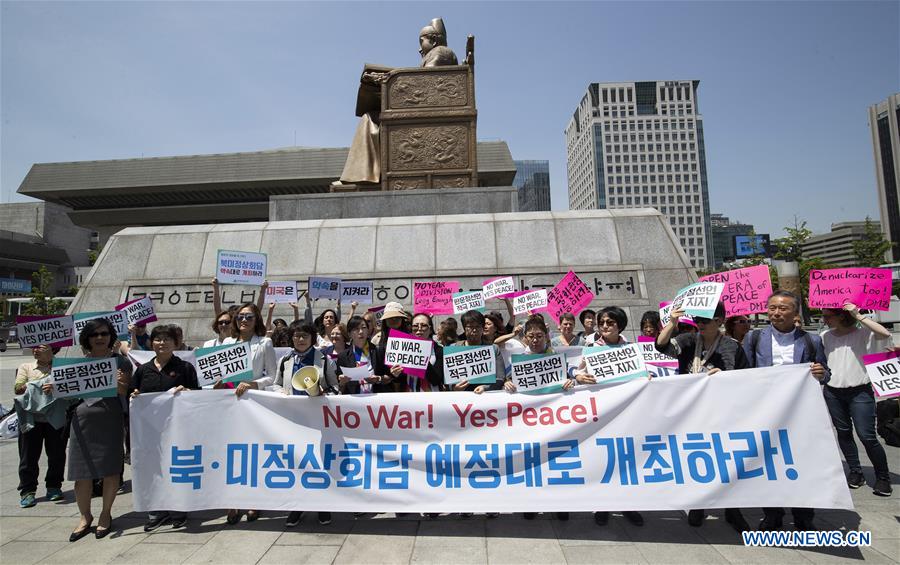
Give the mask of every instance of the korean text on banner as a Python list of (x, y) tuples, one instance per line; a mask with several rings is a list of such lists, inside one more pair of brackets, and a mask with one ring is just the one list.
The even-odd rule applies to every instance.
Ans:
[(434, 315), (453, 315), (453, 294), (459, 292), (460, 286), (458, 282), (454, 281), (445, 281), (427, 282), (413, 281), (414, 312), (419, 313), (426, 313)]
[(727, 317), (765, 313), (767, 306), (767, 301), (772, 292), (772, 287), (769, 266), (764, 264), (712, 274), (699, 278), (700, 281), (717, 282), (725, 284), (721, 297), (724, 304)]
[(157, 321), (153, 304), (150, 297), (145, 297), (120, 304), (115, 307), (115, 311), (124, 311), (129, 325), (144, 324)]
[(407, 333), (390, 329), (386, 345), (384, 362), (388, 367), (401, 366), (407, 374), (424, 378), (426, 369), (429, 363), (434, 342), (430, 339), (423, 339)]
[(900, 351), (893, 351), (862, 356), (869, 377), (877, 397), (882, 399), (887, 398), (900, 397)]
[(373, 281), (354, 282), (348, 281), (341, 281), (341, 298), (343, 303), (349, 303), (354, 301), (360, 304), (373, 304)]
[(648, 376), (641, 345), (636, 342), (624, 345), (592, 347), (585, 347), (583, 351), (583, 358), (587, 368), (587, 372), (596, 378), (598, 382), (608, 382), (628, 380)]
[(134, 509), (139, 512), (162, 508), (183, 511), (238, 507), (287, 512), (298, 508), (338, 512), (484, 512), (612, 511), (628, 508), (641, 511), (773, 506), (853, 509), (820, 385), (810, 377), (809, 365), (784, 365), (703, 375), (688, 375), (651, 381), (639, 379), (611, 386), (578, 386), (564, 394), (539, 395), (456, 392), (301, 397), (251, 390), (239, 399), (228, 389), (193, 394), (141, 394), (132, 401), (130, 412)]
[(53, 387), (53, 395), (57, 397), (78, 397), (82, 398), (97, 397), (117, 397), (117, 361), (115, 357), (106, 358), (54, 358), (50, 381)]
[(460, 292), (452, 294), (453, 306), (453, 314), (458, 315), (471, 310), (476, 310), (482, 312), (486, 310), (485, 300), (482, 291), (469, 291), (465, 292)]
[(225, 382), (235, 382), (252, 380), (253, 372), (250, 346), (248, 342), (235, 343), (196, 349), (195, 354), (198, 383), (202, 386), (214, 384), (220, 381)]
[(655, 339), (647, 336), (639, 336), (638, 341), (647, 370), (651, 376), (656, 377), (678, 374), (678, 360), (657, 351), (655, 347)]
[(308, 286), (308, 294), (311, 299), (323, 299), (336, 300), (340, 299), (341, 293), (341, 287), (342, 281), (340, 278), (320, 277), (309, 277)]
[(563, 354), (542, 355), (528, 354), (517, 355), (515, 353), (512, 357), (511, 369), (512, 381), (519, 392), (535, 394), (542, 394), (560, 391), (567, 378), (567, 363)]
[(36, 347), (40, 345), (48, 345), (54, 347), (66, 347), (74, 344), (74, 321), (72, 316), (16, 316), (16, 322), (17, 326), (16, 330), (17, 338), (21, 347), (26, 348)]
[(478, 346), (465, 346), (449, 345), (444, 348), (444, 382), (448, 385), (453, 385), (461, 381), (466, 381), (470, 384), (494, 384), (496, 380), (496, 358), (494, 345)]
[(546, 289), (536, 289), (538, 290), (522, 291), (517, 293), (512, 296), (513, 309), (514, 315), (520, 315), (541, 310), (546, 309), (548, 302)]
[(547, 292), (547, 310), (552, 318), (559, 324), (561, 314), (567, 312), (576, 315), (584, 309), (595, 297), (588, 287), (573, 271), (569, 271), (560, 281), (557, 285)]
[(266, 278), (267, 262), (267, 254), (261, 253), (227, 250), (218, 250), (217, 261), (216, 278), (220, 284), (241, 284), (257, 286), (261, 285)]
[(296, 303), (298, 299), (297, 285), (296, 281), (270, 281), (266, 290), (266, 297), (265, 301), (268, 303)]
[(74, 336), (78, 336), (90, 320), (97, 319), (107, 319), (113, 326), (119, 340), (127, 340), (129, 337), (127, 314), (123, 311), (104, 311), (100, 312), (86, 312), (78, 313), (73, 315), (74, 325)]
[(847, 303), (852, 303), (861, 309), (884, 311), (890, 310), (890, 303), (892, 284), (890, 269), (872, 268), (846, 268), (842, 269), (809, 270), (809, 290), (808, 305), (813, 308), (840, 308)]
[(496, 298), (505, 298), (513, 295), (516, 291), (516, 285), (513, 277), (498, 277), (484, 281), (483, 286), (484, 299), (488, 300)]
[(683, 311), (693, 317), (713, 318), (725, 285), (718, 282), (704, 282), (706, 281), (692, 284), (679, 290), (673, 301), (673, 305), (679, 305)]

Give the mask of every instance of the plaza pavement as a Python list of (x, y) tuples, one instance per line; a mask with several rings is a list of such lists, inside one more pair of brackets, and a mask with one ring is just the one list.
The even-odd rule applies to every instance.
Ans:
[[(872, 532), (871, 548), (744, 548), (739, 537), (724, 521), (722, 511), (714, 511), (701, 528), (689, 527), (682, 512), (646, 512), (644, 527), (635, 527), (614, 513), (606, 527), (596, 527), (589, 513), (574, 513), (567, 523), (542, 515), (530, 522), (517, 515), (503, 515), (496, 519), (442, 516), (434, 520), (419, 519), (418, 515), (397, 516), (386, 514), (355, 519), (351, 514), (335, 513), (332, 525), (319, 527), (312, 512), (295, 528), (284, 528), (284, 513), (264, 513), (256, 523), (226, 526), (223, 511), (192, 512), (186, 529), (173, 530), (167, 525), (150, 534), (143, 533), (144, 515), (133, 512), (131, 490), (115, 499), (113, 531), (105, 540), (88, 536), (73, 544), (66, 540), (79, 521), (71, 483), (64, 483), (66, 502), (48, 503), (41, 483), (36, 507), (21, 510), (16, 486), (18, 458), (15, 440), (0, 440), (0, 563), (22, 565), (30, 563), (273, 563), (489, 563), (493, 564), (544, 563), (598, 564), (603, 563), (834, 563), (838, 562), (899, 563), (900, 555), (900, 449), (887, 447), (896, 494), (891, 498), (875, 497), (868, 486), (852, 492), (856, 511), (817, 511), (816, 522), (820, 529), (867, 530)], [(12, 403), (15, 366), (29, 358), (13, 348), (0, 356), (0, 403), (9, 408)], [(745, 516), (754, 526), (762, 516), (758, 509), (745, 510)], [(866, 479), (873, 483), (872, 467), (864, 460)], [(100, 499), (93, 500), (95, 520), (99, 513)], [(130, 486), (130, 469), (126, 467), (126, 484)], [(42, 458), (41, 482), (46, 465)], [(791, 527), (788, 513), (785, 529)]]

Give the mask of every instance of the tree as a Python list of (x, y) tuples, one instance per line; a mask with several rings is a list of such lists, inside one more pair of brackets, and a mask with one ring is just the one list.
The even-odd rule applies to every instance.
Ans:
[(870, 219), (867, 215), (865, 222), (865, 231), (862, 239), (853, 242), (853, 251), (857, 261), (857, 266), (862, 267), (877, 267), (885, 263), (885, 254), (889, 250), (896, 244), (885, 239), (883, 234)]
[(800, 263), (803, 258), (803, 244), (812, 236), (812, 231), (806, 227), (807, 221), (799, 220), (795, 215), (794, 220), (794, 227), (784, 227), (787, 234), (785, 237), (775, 239), (773, 243), (776, 249), (774, 256), (775, 259), (794, 261)]
[(32, 290), (28, 295), (32, 300), (25, 305), (24, 312), (29, 315), (48, 315), (61, 314), (65, 312), (67, 306), (65, 301), (49, 297), (53, 292), (54, 276), (43, 264), (38, 271), (32, 273)]

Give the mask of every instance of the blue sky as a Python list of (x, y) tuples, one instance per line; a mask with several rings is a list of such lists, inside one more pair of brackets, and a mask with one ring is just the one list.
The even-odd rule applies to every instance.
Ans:
[(229, 2), (87, 3), (3, 2), (0, 6), (0, 79), (2, 202), (22, 200), (15, 192), (33, 163), (252, 151), (295, 145), (325, 147), (348, 146), (355, 127), (354, 106), (359, 75), (363, 62), (416, 67), (418, 30), (433, 17), (443, 16), (453, 49), (462, 54), (467, 33), (476, 35), (476, 92), (479, 139), (504, 139), (516, 159), (549, 159), (554, 210), (568, 209), (564, 127), (590, 82), (700, 79), (699, 108), (704, 118), (711, 208), (776, 235), (798, 215), (819, 233), (835, 222), (879, 215), (866, 108), (900, 89), (900, 2), (620, 2), (371, 3)]

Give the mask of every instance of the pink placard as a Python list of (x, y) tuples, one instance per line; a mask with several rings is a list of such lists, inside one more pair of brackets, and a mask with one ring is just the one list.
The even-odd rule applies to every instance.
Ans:
[[(425, 374), (431, 355), (434, 342), (430, 339), (422, 338), (396, 330), (390, 329), (385, 347), (385, 365), (389, 367), (400, 364), (406, 374), (422, 378)], [(394, 362), (391, 358), (396, 354), (400, 362)], [(404, 346), (411, 343), (414, 347)]]
[[(664, 319), (663, 312), (662, 312), (665, 307), (671, 304), (671, 301), (665, 301), (659, 303), (660, 314), (662, 326), (668, 322), (667, 318)], [(696, 323), (693, 320), (689, 315), (686, 314), (679, 319), (679, 323), (683, 323), (692, 326), (697, 327)]]
[(873, 389), (878, 399), (900, 397), (900, 350), (866, 355), (862, 357), (867, 373)]
[(655, 350), (655, 338), (647, 336), (641, 335), (637, 339), (638, 343), (641, 344), (641, 350), (646, 364), (669, 368), (678, 369), (678, 360), (674, 358), (665, 355)]
[(569, 271), (554, 288), (548, 291), (547, 295), (548, 303), (547, 310), (551, 317), (558, 323), (561, 314), (567, 312), (577, 315), (582, 310), (594, 299), (594, 295), (587, 286), (573, 271)]
[(452, 295), (459, 291), (460, 286), (458, 282), (454, 281), (439, 281), (435, 282), (413, 282), (414, 306), (414, 313), (426, 313), (434, 315), (439, 315), (444, 314), (453, 315), (453, 306)]
[(888, 311), (890, 307), (891, 285), (891, 270), (878, 268), (843, 268), (841, 269), (811, 270), (809, 274), (809, 290), (808, 305), (813, 308), (841, 308), (844, 304), (851, 303), (864, 310)]
[(700, 278), (699, 281), (722, 282), (725, 286), (721, 299), (726, 309), (726, 316), (749, 315), (762, 313), (766, 312), (768, 298), (773, 293), (769, 268), (766, 264), (749, 267), (711, 274)]

